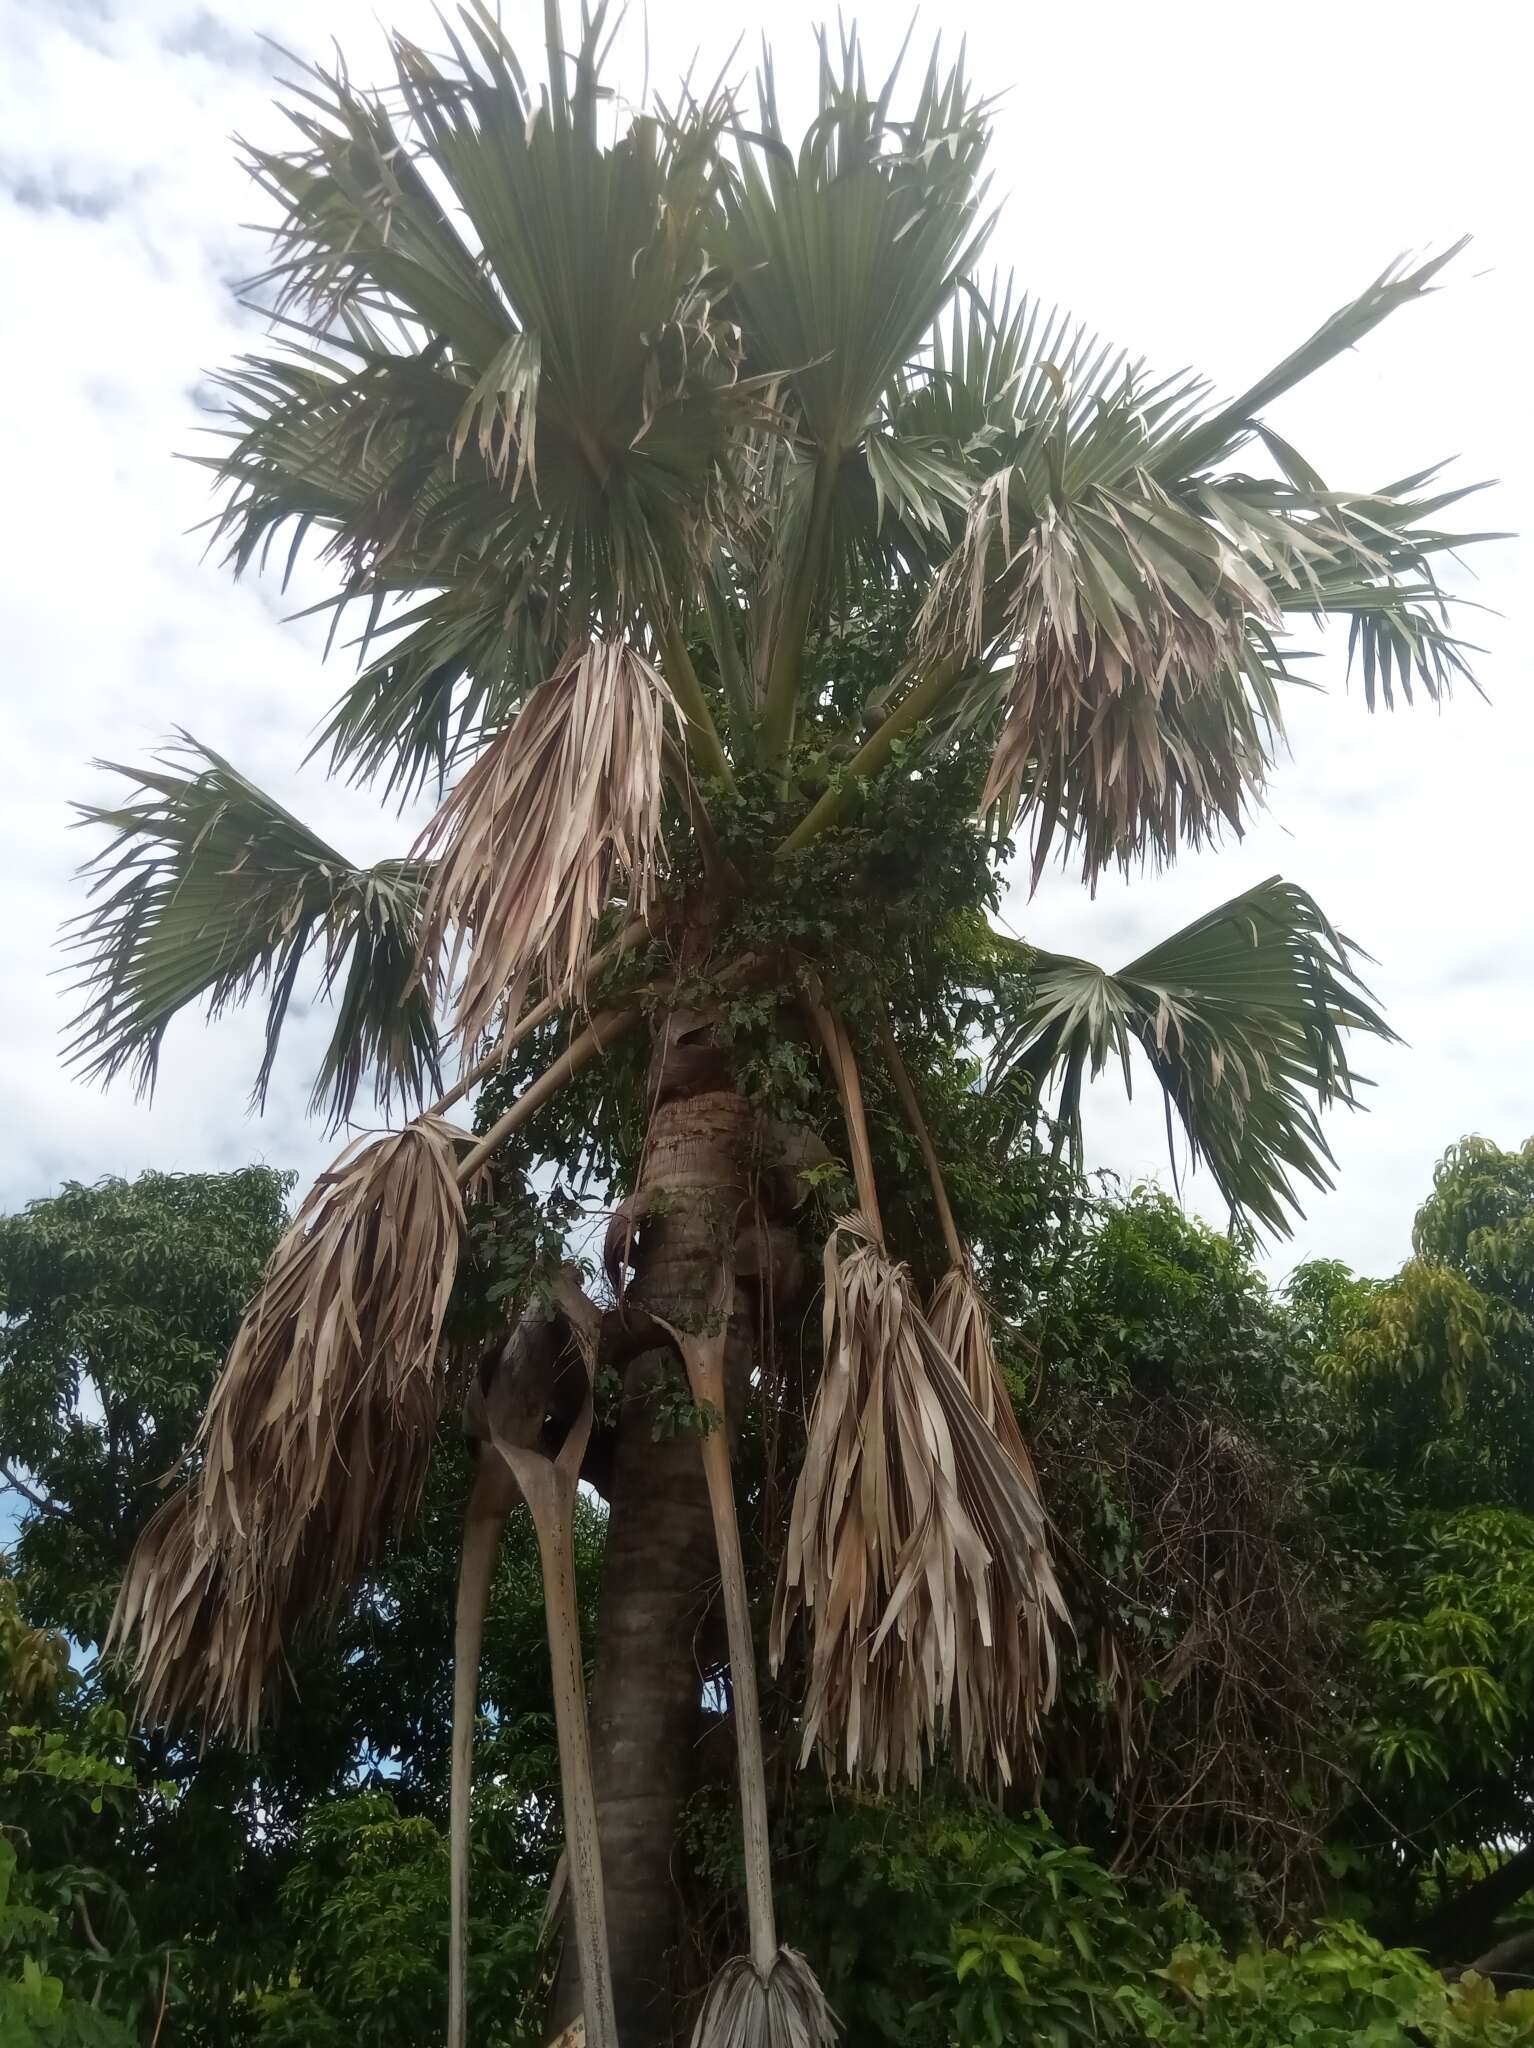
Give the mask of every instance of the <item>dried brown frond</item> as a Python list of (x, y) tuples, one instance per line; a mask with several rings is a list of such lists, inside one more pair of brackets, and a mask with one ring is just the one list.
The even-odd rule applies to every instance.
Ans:
[(114, 1643), (136, 1634), (135, 1675), (146, 1720), (173, 1720), (196, 1713), (211, 1727), (253, 1741), (266, 1685), (291, 1624), (332, 1604), (412, 1515), (425, 1477), (444, 1389), (437, 1358), (442, 1322), (455, 1276), (464, 1213), (454, 1154), (464, 1135), (438, 1117), (423, 1117), (397, 1133), (352, 1145), (316, 1183), (278, 1247), (242, 1322), (198, 1433), (196, 1477), (155, 1515), (136, 1544), (111, 1630)]
[(208, 1730), (253, 1743), (269, 1677), (282, 1656), (286, 1594), (276, 1575), (244, 1581), (235, 1592), (227, 1566), (202, 1548), (196, 1535), (199, 1507), (195, 1480), (168, 1498), (139, 1535), (123, 1581), (106, 1646), (108, 1652), (135, 1641), (131, 1669), (139, 1718), (147, 1724), (172, 1726), (195, 1719)]
[(659, 854), (663, 728), (674, 701), (663, 677), (626, 642), (606, 640), (577, 643), (449, 794), (417, 843), (416, 858), (436, 860), (424, 908), (421, 959), (432, 962), (450, 946), (449, 982), (467, 943), (468, 957), (454, 1024), (467, 1046), (488, 1031), (507, 992), (535, 972), (551, 995), (570, 997), (584, 989), (595, 927), (621, 877), (630, 916), (644, 916)]
[[(866, 1216), (841, 1218), (825, 1250), (825, 1355), (775, 1601), (771, 1648), (776, 1667), (800, 1605), (807, 1609), (813, 1648), (804, 1716), (803, 1755), (818, 1747), (851, 1776), (916, 1783), (946, 1734), (961, 1772), (983, 1780), (1009, 1781), (1014, 1759), (1033, 1744), (1039, 1713), (1054, 1688), (1054, 1658), (1047, 1625), (1031, 1636), (1016, 1624), (1024, 1614), (1044, 1614), (1049, 1599), (1033, 1574), (1047, 1534), (1036, 1490), (977, 1409), (962, 1377), (922, 1314), (907, 1270), (889, 1260)], [(845, 1258), (837, 1246), (842, 1234), (856, 1241)]]
[(1035, 886), (1058, 832), (1066, 853), (1079, 841), (1084, 875), (1092, 885), (1104, 867), (1169, 857), (1181, 843), (1201, 844), (1226, 825), (1240, 833), (1247, 801), (1263, 784), (1279, 716), (1272, 678), (1255, 644), (1279, 618), (1267, 586), (1213, 527), (1143, 478), (1132, 491), (1089, 490), (1078, 504), (1051, 505), (1035, 519), (1008, 501), (1017, 481), (1003, 471), (977, 497), (964, 543), (930, 599), (924, 621), (928, 642), (979, 655), (1000, 637), (1011, 646), (1014, 666), (982, 803), (1030, 813)]
[(933, 1291), (927, 1315), (931, 1326), (959, 1370), (984, 1421), (996, 1430), (1037, 1493), (1038, 1479), (1011, 1401), (1011, 1397), (995, 1355), (989, 1309), (975, 1282), (972, 1270), (967, 1266), (951, 1266)]
[(786, 1946), (780, 1948), (765, 1978), (748, 1955), (734, 1958), (725, 1964), (712, 1981), (692, 2035), (691, 2048), (830, 2048), (837, 2036), (837, 2021), (809, 1964), (802, 1954)]
[(273, 1256), (213, 1390), (197, 1441), (201, 1456), (198, 1538), (209, 1555), (227, 1559), (241, 1577), (292, 1574), (321, 1529), (328, 1587), (313, 1589), (326, 1598), (342, 1591), (413, 1513), (425, 1473), (444, 1391), (436, 1353), (455, 1274), (465, 1210), (455, 1174), (455, 1147), (465, 1135), (439, 1118), (425, 1117), (390, 1135), (356, 1142), (319, 1178)]
[(989, 1309), (967, 1265), (950, 1269), (935, 1288), (929, 1309), (930, 1327), (944, 1351), (954, 1363), (984, 1424), (992, 1430), (1015, 1467), (1035, 1512), (1028, 1528), (1026, 1554), (1016, 1562), (1021, 1599), (1016, 1616), (1023, 1662), (1023, 1682), (1036, 1688), (1035, 1714), (1047, 1711), (1055, 1696), (1059, 1671), (1053, 1631), (1057, 1623), (1070, 1630), (1069, 1612), (1052, 1561), (1047, 1518), (1038, 1475), (995, 1354)]

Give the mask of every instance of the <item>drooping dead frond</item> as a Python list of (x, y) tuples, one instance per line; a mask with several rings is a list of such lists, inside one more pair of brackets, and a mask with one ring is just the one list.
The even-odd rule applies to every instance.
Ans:
[(413, 1513), (429, 1459), (443, 1388), (436, 1360), (443, 1318), (454, 1280), (465, 1210), (455, 1174), (455, 1147), (464, 1134), (429, 1116), (387, 1136), (356, 1143), (319, 1179), (275, 1252), (214, 1389), (198, 1439), (202, 1460), (197, 1539), (206, 1556), (226, 1564), (240, 1584), (284, 1583), (308, 1559), (304, 1605), (320, 1606), (337, 1596)]
[[(1168, 857), (1184, 841), (1198, 846), (1225, 825), (1240, 832), (1247, 802), (1262, 786), (1280, 717), (1267, 655), (1281, 611), (1265, 581), (1213, 525), (1139, 474), (1125, 488), (1090, 487), (1075, 502), (1038, 502), (1038, 482), (1017, 470), (1001, 472), (978, 494), (963, 544), (934, 589), (924, 622), (931, 642), (980, 654), (1001, 635), (1015, 661), (982, 805), (1022, 806), (1032, 817), (1032, 873), (1036, 884), (1058, 832), (1067, 851), (1078, 842), (1089, 883), (1107, 866)], [(1293, 574), (1304, 574), (1297, 541)]]
[(276, 1575), (242, 1581), (237, 1591), (224, 1562), (210, 1555), (197, 1539), (198, 1493), (195, 1480), (168, 1498), (138, 1536), (121, 1588), (106, 1645), (108, 1652), (134, 1642), (131, 1671), (139, 1718), (148, 1725), (170, 1726), (196, 1719), (209, 1731), (251, 1743), (260, 1718), (267, 1680), (280, 1659), (284, 1632), (285, 1588)]
[(837, 2036), (837, 2021), (805, 1957), (786, 1945), (779, 1949), (770, 1971), (764, 1976), (749, 1956), (733, 1957), (714, 1977), (696, 2023), (690, 2048), (830, 2048)]
[[(976, 1407), (963, 1379), (920, 1310), (907, 1269), (889, 1260), (868, 1217), (841, 1218), (826, 1250), (825, 1351), (775, 1604), (771, 1648), (777, 1665), (800, 1605), (807, 1609), (813, 1642), (803, 1722), (803, 1756), (818, 1747), (854, 1777), (916, 1782), (945, 1734), (964, 1775), (1007, 1781), (1054, 1683), (1047, 1627), (1030, 1638), (1015, 1620), (1044, 1606), (1034, 1563), (1046, 1540), (1038, 1494)], [(836, 1240), (844, 1234), (856, 1242), (844, 1258)]]
[(969, 1265), (951, 1267), (934, 1290), (928, 1314), (932, 1332), (957, 1369), (983, 1422), (992, 1430), (1015, 1467), (1035, 1511), (1025, 1554), (1016, 1560), (1020, 1602), (1017, 1618), (1023, 1657), (1022, 1686), (1032, 1693), (1036, 1713), (1046, 1712), (1053, 1699), (1058, 1677), (1054, 1625), (1070, 1626), (1069, 1614), (1051, 1558), (1046, 1514), (1037, 1472), (995, 1355), (989, 1309), (976, 1284)]
[(933, 1331), (957, 1367), (983, 1420), (994, 1429), (1037, 1493), (1037, 1477), (994, 1351), (989, 1310), (967, 1265), (950, 1267), (933, 1291), (927, 1315)]
[(659, 839), (664, 719), (676, 706), (666, 683), (650, 664), (622, 640), (577, 643), (457, 784), (423, 833), (416, 853), (438, 859), (425, 906), (422, 960), (431, 961), (452, 942), (450, 981), (465, 943), (470, 951), (454, 1024), (471, 1046), (489, 1026), (512, 984), (535, 970), (550, 994), (578, 995), (588, 974), (594, 928), (621, 876), (631, 916), (643, 916), (655, 874)]

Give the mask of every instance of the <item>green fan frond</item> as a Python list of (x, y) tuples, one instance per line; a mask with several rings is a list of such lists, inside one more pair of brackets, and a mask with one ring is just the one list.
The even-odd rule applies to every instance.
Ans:
[(1404, 256), (1392, 263), (1363, 292), (1332, 314), (1308, 339), (1237, 398), (1203, 418), (1196, 427), (1168, 442), (1157, 458), (1157, 474), (1163, 478), (1188, 477), (1225, 460), (1254, 430), (1265, 407), (1355, 345), (1399, 308), (1427, 296), (1438, 274), (1468, 245), (1467, 236), (1412, 270)]
[(1330, 1157), (1319, 1114), (1334, 1102), (1356, 1107), (1359, 1078), (1350, 1067), (1343, 1034), (1356, 1031), (1389, 1041), (1395, 1036), (1371, 1002), (1356, 970), (1357, 950), (1332, 928), (1307, 892), (1275, 876), (1215, 909), (1116, 973), (1067, 956), (1034, 951), (1032, 1000), (995, 1047), (987, 1086), (995, 1090), (1026, 1072), (1041, 1093), (1050, 1082), (1060, 1083), (1057, 1115), (1062, 1134), (1080, 1150), (1082, 1081), (1116, 1059), (1130, 1086), (1131, 1050), (1140, 1047), (1183, 1125), (1193, 1162), (1207, 1164), (1231, 1209), (1267, 1229), (1287, 1235), (1296, 1177), (1327, 1188)]
[[(908, 393), (907, 416), (933, 426), (946, 408), (964, 429), (976, 483), (962, 538), (937, 573), (922, 629), (928, 665), (956, 660), (968, 670), (975, 720), (996, 718), (995, 752), (985, 797), (1030, 817), (1035, 881), (1054, 846), (1079, 847), (1086, 880), (1242, 827), (1247, 804), (1262, 787), (1283, 722), (1280, 689), (1305, 651), (1290, 644), (1305, 622), (1347, 617), (1369, 707), (1419, 687), (1435, 700), (1472, 671), (1435, 566), (1442, 555), (1490, 536), (1449, 531), (1439, 516), (1468, 491), (1438, 489), (1430, 471), (1370, 493), (1337, 493), (1249, 407), (1280, 392), (1424, 287), (1437, 263), (1403, 278), (1391, 273), (1248, 394), (1239, 433), (1229, 407), (1209, 411), (1206, 386), (1185, 373), (1151, 385), (1142, 369), (1062, 320), (1004, 300), (994, 321), (955, 321), (946, 356), (935, 346), (929, 384)], [(1278, 477), (1209, 473), (1208, 465), (1254, 437), (1276, 464)], [(998, 691), (995, 677), (1009, 661), (1013, 681)], [(975, 368), (974, 389), (948, 371)]]
[(379, 1102), (420, 1103), (440, 1082), (431, 988), (417, 974), (421, 881), (419, 871), (395, 860), (367, 870), (352, 865), (210, 749), (185, 735), (152, 768), (134, 770), (103, 762), (138, 785), (127, 803), (79, 807), (84, 823), (106, 826), (115, 836), (84, 870), (93, 880), (93, 903), (68, 929), (82, 1005), (65, 1056), (88, 1077), (109, 1081), (126, 1069), (142, 1092), (152, 1091), (165, 1032), (175, 1014), (201, 1000), (211, 1018), (262, 989), (267, 995), (265, 1049), (254, 1091), (262, 1102), (303, 960), (318, 946), (323, 991), (337, 999), (336, 1024), (315, 1085), (315, 1107), (327, 1100), (333, 1124), (347, 1118), (364, 1074), (373, 1072)]
[[(333, 717), (327, 736), (340, 764), (412, 787), (449, 767), (456, 747), (482, 715), (501, 721), (545, 665), (526, 657), (529, 630), (554, 649), (594, 628), (631, 631), (640, 612), (654, 629), (695, 594), (720, 533), (738, 521), (748, 443), (776, 426), (767, 391), (741, 372), (742, 340), (707, 279), (718, 222), (718, 142), (732, 112), (727, 98), (687, 102), (677, 117), (638, 114), (610, 145), (597, 134), (605, 8), (585, 20), (573, 58), (551, 47), (551, 80), (539, 105), (491, 13), (468, 6), (441, 59), (395, 35), (395, 80), (386, 97), (362, 95), (341, 71), (311, 73), (296, 91), (293, 150), (248, 152), (251, 169), (283, 209), (272, 267), (257, 283), (279, 303), (278, 348), (246, 359), (223, 382), (229, 429), (208, 465), (227, 489), (215, 532), (236, 570), (263, 561), (280, 533), (290, 563), (307, 537), (343, 570), (342, 599), (368, 601), (370, 668)], [(409, 629), (370, 649), (381, 615), (402, 594), (419, 609)], [(382, 707), (401, 722), (397, 757)]]
[(750, 368), (784, 378), (804, 431), (817, 447), (839, 457), (857, 446), (874, 420), (880, 398), (974, 262), (986, 234), (981, 173), (988, 135), (987, 113), (958, 66), (942, 71), (936, 49), (908, 118), (892, 114), (900, 63), (876, 93), (869, 90), (855, 33), (844, 38), (837, 62), (821, 34), (818, 114), (795, 155), (781, 126), (770, 58), (759, 75), (760, 127), (754, 135), (740, 130), (739, 176), (726, 187), (722, 266)]

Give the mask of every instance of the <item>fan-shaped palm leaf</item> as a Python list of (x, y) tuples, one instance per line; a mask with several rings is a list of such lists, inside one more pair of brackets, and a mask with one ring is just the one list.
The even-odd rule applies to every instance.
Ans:
[[(925, 609), (923, 643), (895, 690), (887, 718), (785, 843), (795, 849), (840, 816), (857, 781), (883, 768), (895, 740), (925, 719), (940, 738), (959, 725), (996, 720), (999, 735), (985, 800), (1018, 804), (1030, 818), (1036, 876), (1054, 844), (1078, 845), (1089, 882), (1109, 863), (1169, 858), (1180, 844), (1235, 828), (1265, 778), (1281, 719), (1281, 690), (1306, 652), (1292, 635), (1331, 616), (1347, 616), (1370, 708), (1418, 685), (1435, 698), (1469, 673), (1467, 645), (1453, 634), (1436, 564), (1445, 553), (1493, 536), (1444, 529), (1438, 515), (1467, 492), (1434, 490), (1432, 470), (1364, 494), (1334, 491), (1259, 415), (1264, 406), (1427, 289), (1453, 251), (1410, 272), (1395, 266), (1231, 406), (1211, 406), (1207, 385), (1186, 372), (1153, 384), (1139, 363), (1024, 301), (989, 323), (975, 312), (889, 400), (891, 418), (950, 450), (977, 482), (963, 535), (938, 574)], [(1215, 467), (1255, 440), (1279, 474), (1225, 473)]]
[(364, 1072), (373, 1071), (379, 1103), (421, 1101), (440, 1082), (431, 975), (416, 986), (422, 879), (420, 868), (397, 860), (359, 869), (213, 752), (184, 734), (155, 768), (139, 770), (101, 763), (138, 784), (135, 796), (121, 806), (78, 806), (85, 822), (107, 826), (116, 836), (88, 866), (96, 902), (71, 924), (68, 941), (87, 999), (74, 1024), (67, 1056), (88, 1075), (108, 1080), (126, 1067), (145, 1091), (153, 1087), (164, 1035), (173, 1016), (202, 999), (211, 1017), (262, 988), (268, 991), (265, 1051), (254, 1091), (263, 1100), (285, 1018), (305, 958), (315, 948), (324, 992), (338, 997), (336, 1023), (315, 1084), (315, 1105), (328, 1100), (333, 1123), (348, 1116)]
[[(396, 762), (406, 787), (447, 765), (452, 735), (462, 738), (467, 700), (501, 719), (543, 675), (527, 641), (561, 644), (598, 622), (618, 628), (642, 599), (662, 618), (688, 597), (736, 484), (738, 449), (765, 416), (760, 388), (738, 377), (739, 341), (704, 289), (718, 137), (730, 109), (719, 99), (664, 121), (642, 115), (608, 148), (596, 136), (605, 6), (585, 22), (570, 79), (551, 15), (550, 84), (537, 108), (510, 46), (486, 8), (473, 5), (441, 62), (397, 34), (390, 102), (358, 92), (342, 72), (314, 74), (293, 117), (300, 139), (292, 151), (249, 151), (253, 172), (283, 210), (273, 266), (262, 281), (288, 320), (289, 354), (250, 357), (227, 383), (234, 425), (213, 467), (231, 488), (219, 528), (240, 567), (285, 527), (319, 533), (347, 568), (346, 596), (370, 600), (369, 632), (395, 632), (343, 701), (328, 731), (338, 757), (368, 771)], [(390, 620), (387, 602), (407, 592), (415, 601), (407, 618)]]
[(1334, 1101), (1356, 1106), (1359, 1079), (1349, 1065), (1342, 1033), (1357, 1030), (1388, 1041), (1395, 1037), (1371, 1003), (1355, 969), (1356, 949), (1332, 928), (1307, 892), (1275, 876), (1215, 909), (1114, 974), (1083, 961), (1049, 953), (1035, 954), (1033, 1003), (996, 1046), (988, 1085), (1000, 1090), (1017, 1071), (1029, 1073), (1041, 1091), (1054, 1076), (1062, 1082), (1056, 1114), (1062, 1132), (1079, 1151), (1081, 1081), (1117, 1057), (1129, 1087), (1131, 1048), (1142, 1050), (1184, 1127), (1193, 1161), (1207, 1163), (1230, 1207), (1274, 1231), (1288, 1233), (1295, 1175), (1325, 1189), (1331, 1157), (1317, 1113)]
[(782, 476), (781, 512), (772, 522), (772, 547), (756, 605), (756, 667), (763, 701), (762, 738), (770, 757), (781, 756), (793, 735), (802, 666), (804, 627), (829, 568), (856, 551), (889, 553), (878, 541), (887, 510), (910, 524), (916, 539), (957, 485), (939, 451), (866, 440), (878, 427), (880, 398), (975, 258), (984, 239), (982, 169), (987, 122), (959, 66), (943, 72), (935, 52), (908, 119), (892, 114), (899, 63), (876, 93), (868, 89), (856, 36), (844, 37), (838, 64), (822, 35), (818, 111), (796, 155), (783, 136), (770, 60), (759, 77), (760, 131), (741, 138), (739, 175), (724, 184), (720, 272), (750, 370), (779, 381), (781, 410), (796, 439), (797, 458)]

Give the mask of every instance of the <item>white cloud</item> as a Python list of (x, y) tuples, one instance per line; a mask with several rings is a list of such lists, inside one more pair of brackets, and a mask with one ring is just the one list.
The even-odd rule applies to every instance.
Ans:
[[(362, 77), (380, 58), (372, 5), (360, 0), (213, 0), (104, 0), (49, 8), (0, 0), (7, 64), (0, 82), (0, 352), (6, 397), (7, 544), (0, 556), (0, 610), (10, 677), (4, 859), (10, 880), (2, 1202), (24, 1201), (68, 1176), (268, 1158), (312, 1172), (326, 1147), (302, 1115), (321, 1020), (300, 1023), (259, 1126), (245, 1115), (258, 1019), (174, 1028), (154, 1109), (84, 1090), (59, 1071), (56, 924), (78, 904), (68, 801), (102, 791), (91, 756), (138, 761), (177, 724), (218, 746), (345, 848), (367, 858), (400, 846), (409, 827), (298, 765), (342, 674), (321, 666), (322, 625), (289, 623), (274, 580), (234, 586), (187, 531), (209, 510), (200, 473), (170, 458), (195, 446), (201, 379), (254, 335), (229, 288), (261, 255), (239, 224), (254, 208), (227, 138), (278, 134), (263, 34), (322, 55), (333, 32)], [(1236, 388), (1403, 248), (1478, 233), (1440, 297), (1395, 322), (1286, 409), (1284, 427), (1330, 477), (1375, 483), (1446, 453), (1507, 482), (1488, 506), (1499, 526), (1534, 524), (1524, 364), (1531, 295), (1515, 10), (1290, 6), (1281, 17), (1220, 5), (1003, 10), (964, 0), (941, 11), (946, 32), (967, 31), (975, 74), (1005, 94), (997, 114), (996, 191), (1007, 198), (993, 253), (1026, 283), (1170, 368), (1191, 361)], [(1340, 1188), (1312, 1204), (1295, 1251), (1330, 1250), (1376, 1270), (1398, 1260), (1437, 1151), (1467, 1128), (1515, 1141), (1534, 1128), (1525, 1020), (1534, 1002), (1525, 866), (1534, 724), (1523, 626), (1525, 553), (1507, 543), (1481, 552), (1479, 597), (1507, 616), (1484, 621), (1489, 709), (1467, 693), (1447, 710), (1368, 720), (1356, 697), (1301, 698), (1292, 713), (1293, 761), (1276, 780), (1271, 811), (1240, 848), (1086, 899), (1056, 876), (1013, 919), (1044, 943), (1120, 961), (1200, 909), (1278, 868), (1312, 888), (1338, 922), (1378, 957), (1373, 984), (1410, 1046), (1375, 1053), (1373, 1114), (1332, 1121)], [(794, 1), (714, 10), (694, 76), (712, 75), (740, 33), (742, 76), (769, 24), (786, 95), (808, 90), (811, 10)], [(1091, 1101), (1091, 1154), (1127, 1172), (1165, 1171), (1161, 1117), (1147, 1086), (1127, 1109), (1105, 1085)], [(691, 7), (650, 6), (649, 73), (664, 82), (690, 61), (700, 18)], [(637, 82), (645, 59), (643, 10), (630, 10), (619, 76)], [(869, 10), (876, 48), (892, 48), (905, 14)], [(394, 11), (426, 41), (438, 33), (428, 7), (405, 0)], [(534, 45), (542, 10), (524, 3), (506, 14)]]

